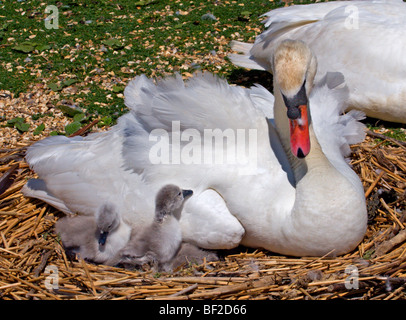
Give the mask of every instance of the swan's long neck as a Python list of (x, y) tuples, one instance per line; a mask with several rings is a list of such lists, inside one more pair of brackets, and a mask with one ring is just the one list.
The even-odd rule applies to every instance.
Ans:
[(287, 112), (286, 107), (277, 83), (274, 77), (274, 95), (275, 99), (274, 106), (274, 117), (276, 128), (288, 159), (294, 173), (295, 181), (298, 182), (306, 174), (307, 170), (306, 162), (305, 161), (294, 156), (291, 151), (290, 144), (290, 138), (289, 121), (287, 117)]
[[(296, 181), (295, 201), (290, 214), (283, 224), (281, 237), (284, 243), (280, 246), (286, 246), (288, 254), (299, 254), (322, 255), (334, 249), (334, 254), (339, 254), (348, 250), (359, 241), (363, 233), (364, 218), (363, 197), (354, 197), (356, 191), (351, 183), (343, 173), (336, 169), (323, 152), (311, 125), (309, 129), (311, 149), (308, 155), (303, 159), (295, 158), (290, 149), (289, 121), (286, 114), (286, 109), (279, 88), (274, 84), (275, 103), (274, 110), (274, 116), (277, 130), (290, 162)], [(349, 237), (349, 242), (341, 241), (340, 237)], [(331, 200), (326, 204), (326, 196)]]
[[(290, 138), (289, 121), (287, 116), (285, 104), (276, 82), (274, 82), (274, 89), (275, 98), (274, 115), (277, 131), (280, 137), (281, 141), (289, 160), (294, 174), (296, 183), (298, 183), (305, 175), (312, 174), (316, 171), (318, 176), (322, 173), (330, 174), (331, 172), (336, 170), (327, 158), (322, 149), (318, 141), (315, 133), (312, 124), (309, 125), (309, 132), (311, 149), (308, 155), (303, 159), (299, 159), (293, 155), (290, 149)], [(316, 182), (318, 188), (320, 188), (320, 182)], [(311, 119), (310, 115), (308, 119)]]

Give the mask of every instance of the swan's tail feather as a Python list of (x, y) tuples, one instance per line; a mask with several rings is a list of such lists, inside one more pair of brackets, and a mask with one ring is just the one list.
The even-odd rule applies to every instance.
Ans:
[(47, 203), (52, 206), (68, 215), (75, 214), (71, 210), (67, 208), (65, 204), (59, 199), (55, 197), (51, 194), (47, 188), (44, 180), (40, 179), (29, 179), (22, 189), (22, 193), (27, 197), (39, 199)]
[[(36, 198), (42, 200), (66, 214), (73, 214), (72, 210), (70, 210), (55, 192), (55, 184), (58, 189), (62, 189), (64, 194), (68, 193), (66, 190), (70, 187), (68, 182), (62, 176), (68, 176), (67, 172), (71, 171), (73, 164), (72, 157), (78, 157), (78, 150), (72, 150), (71, 145), (79, 142), (83, 139), (81, 137), (69, 138), (62, 136), (55, 136), (46, 138), (35, 143), (27, 149), (26, 160), (32, 170), (36, 172), (40, 179), (30, 179), (22, 189), (23, 194), (27, 197)], [(51, 191), (46, 181), (50, 176), (52, 185), (51, 188), (54, 192)], [(74, 177), (76, 175), (72, 174), (69, 176)]]
[(233, 39), (230, 43), (231, 49), (245, 55), (249, 54), (250, 51), (253, 45), (253, 44), (246, 43), (234, 40)]
[[(324, 20), (327, 15), (334, 15), (336, 19), (343, 16), (347, 19), (349, 13), (345, 11), (346, 5), (341, 1), (334, 1), (330, 2), (322, 2), (310, 4), (297, 5), (279, 8), (272, 10), (262, 15), (264, 17), (268, 17), (263, 22), (266, 29), (259, 37), (262, 41), (265, 37), (268, 40), (273, 39), (286, 34), (303, 26)], [(352, 6), (356, 5), (357, 1), (348, 1), (348, 6)], [(363, 0), (366, 2), (380, 2), (380, 0)], [(334, 10), (340, 8), (338, 12)]]
[(233, 40), (230, 44), (232, 50), (239, 52), (239, 54), (229, 54), (228, 57), (232, 62), (234, 65), (245, 68), (257, 70), (266, 70), (256, 62), (255, 61), (251, 59), (250, 50), (252, 49), (253, 45), (253, 44), (246, 43)]

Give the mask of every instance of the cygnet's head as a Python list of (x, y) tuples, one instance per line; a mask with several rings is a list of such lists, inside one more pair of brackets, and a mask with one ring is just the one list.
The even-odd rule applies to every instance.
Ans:
[(193, 190), (181, 190), (178, 186), (169, 184), (161, 188), (158, 193), (156, 197), (156, 218), (160, 221), (167, 215), (173, 214), (175, 210), (181, 207), (185, 199), (193, 194)]
[(96, 223), (97, 227), (100, 232), (100, 235), (98, 241), (100, 245), (105, 245), (109, 232), (114, 231), (118, 227), (120, 222), (118, 212), (116, 207), (113, 203), (106, 202), (99, 207), (96, 213)]

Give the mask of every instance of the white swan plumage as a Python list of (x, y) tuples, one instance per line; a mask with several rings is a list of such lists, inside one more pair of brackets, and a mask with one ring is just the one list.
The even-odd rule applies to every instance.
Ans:
[[(304, 159), (297, 159), (290, 151), (286, 112), (281, 93), (289, 95), (287, 86), (278, 90), (279, 82), (275, 80), (276, 99), (264, 88), (258, 85), (250, 89), (229, 85), (226, 81), (208, 73), (198, 74), (185, 82), (178, 76), (166, 78), (155, 83), (142, 75), (131, 81), (125, 89), (125, 102), (130, 112), (119, 118), (118, 123), (107, 132), (92, 134), (84, 138), (51, 137), (38, 142), (28, 149), (27, 160), (41, 180), (30, 180), (24, 188), (24, 193), (28, 196), (40, 198), (67, 213), (93, 214), (101, 200), (115, 203), (122, 215), (122, 220), (134, 229), (142, 230), (154, 218), (154, 196), (163, 185), (171, 183), (193, 190), (194, 194), (184, 205), (180, 217), (183, 240), (206, 249), (231, 248), (241, 244), (253, 247), (261, 247), (277, 253), (300, 256), (307, 255), (342, 254), (354, 248), (365, 235), (367, 218), (363, 187), (358, 177), (345, 160), (349, 153), (349, 144), (361, 142), (365, 135), (363, 125), (358, 121), (363, 115), (356, 110), (342, 115), (348, 95), (341, 73), (329, 73), (311, 88), (315, 71), (314, 57), (302, 42), (287, 42), (281, 49), (304, 55), (304, 65), (296, 64), (301, 73), (292, 83), (291, 91), (305, 80), (314, 131), (310, 125), (311, 151)], [(240, 131), (255, 136), (254, 140), (245, 139), (244, 152), (255, 152), (254, 156), (249, 155), (242, 164), (231, 157), (217, 163), (207, 162), (199, 163), (199, 158), (194, 158), (195, 164), (178, 163), (176, 153), (169, 164), (151, 164), (151, 151), (160, 142), (168, 140), (173, 148), (190, 156), (191, 147), (199, 146), (204, 133), (211, 129), (219, 129), (219, 133)], [(214, 144), (213, 152), (218, 151), (225, 156), (230, 149), (235, 152), (232, 143)], [(250, 149), (252, 141), (256, 141), (255, 148)]]
[(253, 44), (233, 41), (231, 46), (235, 50), (244, 54), (230, 54), (230, 58), (235, 65), (247, 68), (272, 71), (270, 62), (272, 52), (279, 43), (285, 39), (296, 39), (306, 42), (317, 56), (318, 62), (318, 72), (315, 81), (319, 81), (327, 72), (342, 72), (350, 91), (349, 102), (349, 107), (363, 111), (368, 116), (394, 122), (406, 123), (406, 60), (405, 56), (406, 48), (406, 4), (401, 0), (365, 0), (363, 1), (334, 1), (302, 5), (297, 5), (276, 9), (264, 14), (267, 18), (264, 22), (266, 30), (258, 36)]

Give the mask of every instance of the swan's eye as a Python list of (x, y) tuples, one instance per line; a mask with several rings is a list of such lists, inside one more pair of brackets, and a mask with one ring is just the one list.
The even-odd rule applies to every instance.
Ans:
[(179, 192), (178, 195), (179, 196), (183, 193), (181, 192)]

